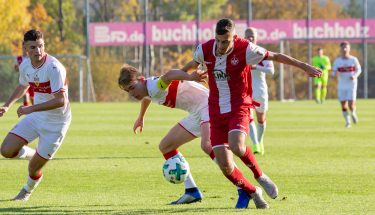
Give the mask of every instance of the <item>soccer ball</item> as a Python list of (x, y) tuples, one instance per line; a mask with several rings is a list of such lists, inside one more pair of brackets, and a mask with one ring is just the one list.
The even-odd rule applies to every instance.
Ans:
[(162, 169), (163, 171), (164, 178), (168, 181), (174, 184), (178, 184), (184, 182), (187, 178), (190, 173), (190, 168), (188, 163), (185, 159), (185, 158), (179, 155), (175, 155), (167, 160), (165, 162)]

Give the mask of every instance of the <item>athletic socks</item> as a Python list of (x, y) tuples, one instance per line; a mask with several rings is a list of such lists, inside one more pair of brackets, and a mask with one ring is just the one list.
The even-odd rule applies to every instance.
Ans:
[(259, 136), (257, 134), (257, 128), (254, 121), (252, 121), (249, 125), (249, 135), (251, 139), (253, 144), (259, 144), (258, 139)]
[[(190, 171), (190, 173), (185, 181), (184, 180), (185, 189), (196, 188), (197, 186), (195, 182), (191, 173)], [(167, 160), (172, 157), (177, 155), (181, 157), (183, 157), (183, 155), (179, 152), (177, 151), (179, 150), (173, 150), (164, 154), (163, 155), (166, 160)]]
[(40, 171), (40, 175), (39, 175), (35, 177), (28, 176), (28, 178), (27, 182), (24, 186), (23, 188), (28, 192), (30, 193), (34, 191), (34, 189), (38, 186), (41, 181), (43, 177), (43, 175)]
[(246, 147), (246, 151), (244, 155), (241, 158), (241, 159), (246, 166), (248, 166), (253, 173), (254, 174), (254, 178), (257, 178), (261, 176), (262, 174), (262, 170), (261, 172), (260, 168), (257, 163), (255, 157), (252, 152), (250, 148), (248, 147)]
[(265, 120), (263, 124), (258, 123), (257, 126), (257, 130), (258, 142), (261, 143), (263, 142), (264, 134), (264, 132), (266, 128), (266, 122)]
[(256, 188), (244, 177), (240, 170), (236, 167), (235, 166), (233, 172), (229, 175), (225, 175), (234, 185), (244, 190), (248, 193), (252, 193), (256, 192)]
[(23, 146), (15, 157), (16, 158), (25, 159), (29, 160), (34, 156), (35, 152), (35, 150), (27, 146)]

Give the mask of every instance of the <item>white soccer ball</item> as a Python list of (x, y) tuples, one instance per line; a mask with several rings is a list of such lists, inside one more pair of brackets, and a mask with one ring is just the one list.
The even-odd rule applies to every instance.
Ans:
[(166, 180), (172, 183), (177, 184), (184, 182), (187, 178), (190, 173), (190, 168), (188, 163), (185, 159), (185, 158), (179, 155), (175, 155), (167, 160), (165, 162), (162, 169), (164, 177)]

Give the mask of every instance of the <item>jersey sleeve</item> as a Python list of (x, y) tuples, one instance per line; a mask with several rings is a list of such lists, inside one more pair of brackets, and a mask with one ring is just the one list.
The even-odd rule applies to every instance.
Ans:
[(26, 78), (26, 71), (25, 66), (20, 66), (19, 69), (19, 84), (23, 85), (24, 86), (29, 86), (28, 80)]
[(357, 78), (358, 78), (362, 71), (361, 70), (361, 66), (357, 58), (354, 58), (355, 64), (355, 70), (354, 77)]
[(196, 49), (193, 56), (194, 61), (195, 61), (200, 64), (204, 65), (204, 56), (202, 46), (202, 44), (199, 44)]
[(147, 87), (148, 93), (151, 98), (151, 99), (160, 98), (158, 97), (162, 96), (163, 91), (165, 91), (166, 90), (157, 85), (160, 84), (160, 77), (152, 77), (148, 79), (147, 80)]
[(274, 73), (274, 66), (273, 61), (267, 60), (265, 60), (261, 62), (257, 65), (256, 64), (256, 69), (267, 74), (269, 74), (273, 75)]
[(326, 68), (327, 70), (331, 70), (331, 63), (329, 57), (324, 58), (326, 59)]
[(252, 43), (249, 43), (246, 50), (246, 63), (251, 65), (255, 65), (266, 59), (268, 55), (268, 51), (265, 49)]
[(50, 81), (51, 89), (52, 93), (63, 92), (65, 92), (67, 88), (66, 83), (66, 70), (63, 65), (62, 65), (58, 63), (53, 63), (49, 69), (50, 69)]
[(335, 76), (338, 68), (338, 65), (337, 58), (334, 62), (332, 69), (332, 75)]

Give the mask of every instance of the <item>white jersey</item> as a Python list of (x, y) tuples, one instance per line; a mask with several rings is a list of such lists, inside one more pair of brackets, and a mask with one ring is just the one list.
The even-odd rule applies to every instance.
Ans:
[[(338, 89), (356, 89), (357, 87), (357, 79), (361, 72), (361, 67), (357, 58), (353, 56), (349, 56), (348, 58), (338, 57), (334, 62), (332, 70), (332, 74), (334, 75), (338, 72)], [(354, 77), (354, 80), (351, 80), (352, 77)]]
[(267, 60), (263, 60), (262, 62), (257, 65), (255, 69), (252, 69), (251, 73), (252, 81), (252, 85), (253, 99), (258, 102), (262, 98), (268, 99), (268, 89), (266, 81), (266, 74), (274, 74), (274, 66), (273, 61)]
[[(34, 68), (29, 58), (25, 59), (20, 66), (20, 70), (19, 83), (25, 86), (29, 86), (33, 89), (35, 93), (34, 100), (34, 104), (38, 104), (46, 102), (54, 98), (53, 94), (59, 92), (63, 92), (68, 94), (68, 88), (66, 78), (66, 71), (63, 65), (55, 58), (47, 54), (47, 55), (43, 64), (37, 68)], [(65, 106), (51, 110), (36, 112), (31, 113), (32, 116), (39, 120), (50, 122), (59, 122), (63, 123), (69, 121), (71, 116), (69, 101)]]
[(199, 112), (204, 108), (208, 108), (208, 97), (209, 93), (207, 88), (200, 84), (196, 82), (190, 81), (172, 81), (168, 88), (165, 90), (160, 89), (157, 84), (160, 77), (151, 77), (146, 79), (148, 93), (150, 97), (153, 102), (173, 108), (177, 108), (186, 111), (190, 113), (195, 113)]

